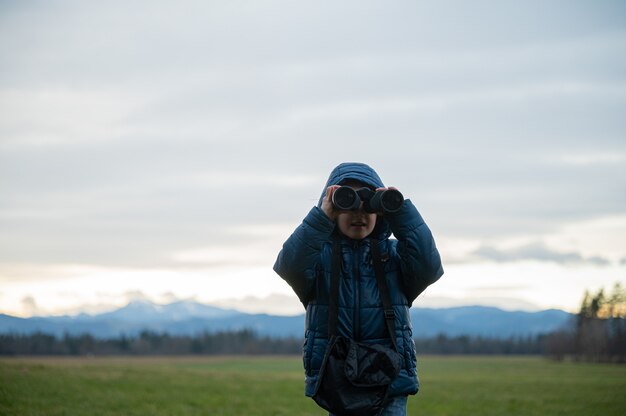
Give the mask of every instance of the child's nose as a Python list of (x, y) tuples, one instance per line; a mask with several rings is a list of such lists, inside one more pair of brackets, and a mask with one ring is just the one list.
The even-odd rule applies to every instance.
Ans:
[(357, 215), (360, 217), (365, 216), (366, 212), (364, 209), (364, 205), (362, 201), (359, 206), (359, 208), (354, 211), (355, 215)]

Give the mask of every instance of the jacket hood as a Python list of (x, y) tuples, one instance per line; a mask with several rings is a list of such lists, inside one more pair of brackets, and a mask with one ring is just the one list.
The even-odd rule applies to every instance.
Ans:
[(318, 207), (321, 207), (323, 199), (326, 193), (327, 188), (332, 185), (341, 185), (349, 180), (357, 180), (365, 184), (370, 187), (377, 188), (384, 187), (383, 182), (373, 168), (363, 163), (351, 162), (343, 163), (334, 168), (332, 172), (331, 172), (318, 202)]
[[(341, 185), (349, 180), (356, 180), (374, 189), (384, 187), (384, 184), (374, 169), (364, 163), (352, 162), (341, 163), (341, 164), (334, 168), (330, 174), (322, 192), (317, 206), (321, 208), (323, 199), (326, 193), (326, 189), (332, 185)], [(387, 222), (383, 217), (379, 216), (377, 220), (377, 224), (371, 236), (380, 239), (388, 237), (390, 233), (389, 227)]]

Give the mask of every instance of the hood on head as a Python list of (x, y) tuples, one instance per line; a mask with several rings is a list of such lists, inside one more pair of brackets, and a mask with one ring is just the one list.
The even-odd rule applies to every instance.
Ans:
[(318, 202), (318, 207), (321, 207), (322, 202), (326, 192), (326, 188), (332, 185), (340, 185), (348, 180), (357, 180), (374, 189), (384, 187), (383, 182), (373, 168), (363, 163), (353, 162), (347, 162), (339, 165), (333, 169), (328, 179)]
[[(318, 202), (318, 207), (321, 207), (323, 199), (326, 193), (326, 189), (332, 185), (341, 185), (349, 180), (356, 180), (374, 189), (384, 187), (384, 184), (374, 169), (364, 163), (352, 162), (346, 162), (339, 165), (333, 169), (328, 178)], [(389, 226), (384, 218), (379, 216), (376, 227), (371, 236), (380, 238), (390, 236)]]

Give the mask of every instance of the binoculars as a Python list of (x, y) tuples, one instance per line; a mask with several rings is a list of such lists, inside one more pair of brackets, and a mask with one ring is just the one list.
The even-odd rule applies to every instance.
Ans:
[(356, 190), (347, 186), (341, 186), (335, 190), (332, 196), (332, 202), (335, 208), (341, 210), (358, 210), (363, 202), (363, 211), (370, 213), (392, 213), (398, 211), (403, 204), (404, 198), (402, 194), (397, 190), (391, 189), (387, 190), (375, 191), (365, 187)]

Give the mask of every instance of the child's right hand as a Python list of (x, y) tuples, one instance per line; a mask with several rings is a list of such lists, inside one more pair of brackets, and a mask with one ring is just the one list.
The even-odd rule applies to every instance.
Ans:
[(334, 206), (332, 202), (332, 195), (336, 189), (341, 187), (338, 185), (333, 185), (326, 188), (326, 193), (323, 200), (322, 199), (322, 204), (321, 208), (328, 218), (335, 222), (339, 213), (339, 212)]

